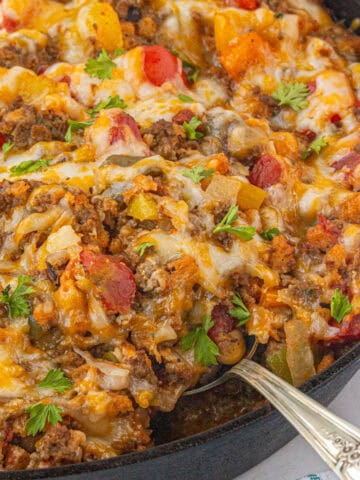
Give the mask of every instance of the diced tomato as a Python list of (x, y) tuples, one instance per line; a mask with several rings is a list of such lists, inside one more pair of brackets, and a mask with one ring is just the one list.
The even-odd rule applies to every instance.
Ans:
[(3, 18), (3, 28), (9, 33), (16, 31), (19, 27), (20, 26), (18, 21), (4, 15)]
[(309, 94), (313, 94), (316, 90), (317, 87), (316, 80), (312, 80), (314, 81), (310, 81), (307, 85), (309, 92)]
[(309, 143), (313, 141), (316, 137), (316, 133), (313, 131), (309, 129), (303, 131), (300, 131), (301, 135), (305, 136)]
[[(330, 344), (333, 343), (349, 343), (360, 340), (360, 314), (355, 315), (351, 314), (344, 318), (340, 325), (340, 329), (338, 334), (332, 338), (326, 340), (326, 343)], [(334, 321), (333, 326), (339, 326), (339, 324)]]
[(195, 114), (189, 109), (184, 109), (177, 113), (172, 119), (172, 121), (179, 124), (183, 124), (185, 121), (188, 122), (193, 118)]
[(160, 86), (165, 82), (173, 79), (178, 74), (182, 74), (181, 61), (167, 49), (165, 47), (158, 45), (154, 45), (152, 46), (146, 46), (142, 47), (144, 52), (143, 69), (146, 76), (149, 82), (156, 86)]
[(258, 0), (227, 0), (227, 2), (226, 3), (231, 6), (236, 6), (236, 7), (248, 10), (255, 10), (259, 5), (259, 4)]
[(209, 330), (208, 335), (212, 340), (216, 342), (216, 340), (220, 335), (224, 333), (228, 333), (233, 330), (236, 326), (236, 320), (229, 315), (228, 308), (225, 304), (220, 303), (215, 306), (212, 310), (211, 315), (212, 321), (214, 322), (214, 326)]
[(137, 140), (142, 140), (141, 134), (139, 130), (138, 126), (135, 120), (128, 114), (124, 112), (120, 112), (112, 117), (115, 125), (110, 128), (109, 135), (109, 140), (110, 146), (120, 140), (125, 141), (128, 136), (126, 133), (126, 128), (130, 128), (131, 131)]
[(127, 313), (134, 298), (136, 290), (136, 285), (134, 276), (131, 270), (118, 258), (110, 255), (96, 254), (90, 250), (83, 250), (80, 254), (80, 259), (90, 277), (91, 280), (99, 290), (102, 302), (108, 313)]
[(330, 118), (330, 121), (334, 124), (336, 124), (340, 122), (341, 122), (342, 118), (338, 113), (333, 114)]
[(60, 80), (60, 82), (66, 83), (70, 88), (71, 82), (71, 78), (67, 75), (63, 76)]
[(279, 182), (282, 172), (282, 168), (279, 162), (276, 158), (269, 154), (263, 154), (256, 162), (250, 173), (248, 179), (252, 184), (261, 188), (266, 188), (271, 186)]
[(1, 133), (0, 134), (0, 148), (2, 148), (3, 144), (6, 143), (6, 139), (4, 135)]
[(344, 167), (348, 167), (350, 170), (354, 170), (356, 167), (360, 162), (360, 154), (354, 151), (351, 152), (335, 162), (331, 165), (335, 170), (339, 170)]

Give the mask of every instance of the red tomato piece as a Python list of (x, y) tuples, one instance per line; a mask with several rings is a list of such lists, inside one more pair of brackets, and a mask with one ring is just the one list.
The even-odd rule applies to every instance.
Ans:
[(188, 122), (193, 118), (195, 114), (189, 109), (184, 109), (177, 113), (172, 119), (172, 121), (179, 124), (183, 124), (185, 121)]
[(5, 142), (6, 144), (6, 139), (4, 135), (1, 133), (0, 134), (0, 148), (2, 147)]
[(102, 302), (108, 313), (127, 313), (134, 298), (136, 290), (136, 285), (134, 276), (131, 270), (118, 258), (110, 255), (96, 254), (90, 250), (83, 250), (80, 254), (80, 260), (88, 273), (92, 281), (99, 290)]
[(309, 92), (310, 95), (314, 93), (315, 92), (317, 87), (316, 80), (312, 80), (314, 81), (311, 81), (307, 84)]
[(348, 167), (350, 170), (354, 170), (356, 167), (360, 162), (360, 154), (354, 151), (351, 152), (335, 162), (331, 165), (335, 170), (339, 170), (344, 167)]
[(181, 61), (167, 49), (165, 47), (158, 45), (154, 45), (152, 46), (146, 46), (142, 47), (144, 52), (143, 63), (143, 70), (149, 82), (156, 86), (160, 86), (165, 82), (173, 79), (179, 72), (181, 76), (182, 70), (180, 65)]
[(333, 114), (330, 118), (330, 121), (335, 124), (341, 122), (342, 118), (341, 117), (338, 113)]
[[(360, 315), (358, 314), (354, 315), (350, 314), (344, 318), (340, 325), (339, 333), (331, 339), (327, 339), (326, 344), (336, 343), (349, 343), (360, 340)], [(334, 320), (333, 326), (339, 326)]]
[(262, 154), (256, 162), (250, 173), (248, 179), (252, 184), (261, 188), (266, 188), (271, 186), (279, 182), (282, 172), (282, 168), (279, 162), (276, 158), (269, 154)]
[(129, 128), (137, 140), (142, 140), (141, 134), (139, 130), (138, 126), (135, 120), (128, 114), (124, 112), (120, 112), (112, 117), (115, 125), (111, 127), (109, 133), (110, 137), (109, 141), (110, 145), (111, 145), (120, 140), (125, 141), (127, 137), (125, 130)]
[(3, 28), (9, 33), (16, 31), (19, 27), (20, 26), (18, 21), (4, 15), (3, 18)]
[(215, 342), (222, 334), (227, 333), (233, 330), (236, 326), (236, 320), (229, 315), (228, 308), (226, 305), (220, 303), (215, 306), (212, 310), (211, 314), (211, 318), (215, 325), (208, 331), (208, 336)]
[(259, 5), (259, 4), (258, 0), (228, 0), (227, 3), (229, 5), (248, 10), (255, 10)]

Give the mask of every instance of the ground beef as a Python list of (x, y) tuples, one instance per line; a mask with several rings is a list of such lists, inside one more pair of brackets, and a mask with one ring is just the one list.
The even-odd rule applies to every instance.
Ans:
[(37, 442), (37, 447), (36, 454), (32, 454), (32, 468), (41, 468), (72, 463), (77, 463), (81, 461), (83, 456), (83, 450), (85, 446), (86, 437), (84, 433), (78, 430), (72, 430), (61, 424), (56, 425), (51, 427), (47, 433)]
[(28, 452), (22, 448), (15, 445), (11, 445), (5, 449), (4, 459), (3, 463), (6, 470), (19, 470), (27, 468), (30, 460), (30, 456)]
[(58, 55), (59, 55), (57, 43), (54, 39), (49, 37), (45, 47), (43, 47), (37, 44), (35, 50), (28, 50), (21, 46), (21, 47), (15, 43), (11, 43), (0, 46), (0, 66), (6, 68), (11, 68), (15, 66), (20, 66), (34, 71), (38, 73), (42, 71), (49, 66), (58, 61)]
[(171, 122), (164, 120), (160, 120), (156, 122), (149, 128), (143, 131), (143, 139), (149, 146), (153, 152), (162, 156), (168, 160), (175, 161), (195, 153), (201, 150), (200, 140), (191, 140), (187, 139), (186, 134), (182, 126), (175, 122)]
[(3, 113), (0, 123), (0, 133), (5, 136), (7, 142), (14, 144), (15, 148), (22, 149), (28, 148), (40, 141), (63, 140), (68, 127), (66, 115), (62, 114), (56, 114), (50, 110), (46, 111), (39, 111), (32, 105), (25, 105), (21, 97), (17, 97), (8, 110)]
[(6, 212), (15, 207), (25, 204), (34, 186), (29, 182), (25, 180), (21, 180), (14, 182), (10, 182), (4, 179), (0, 184), (0, 212)]

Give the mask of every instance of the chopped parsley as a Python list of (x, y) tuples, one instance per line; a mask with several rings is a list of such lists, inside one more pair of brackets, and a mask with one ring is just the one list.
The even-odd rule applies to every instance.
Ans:
[(308, 101), (306, 100), (310, 92), (308, 87), (305, 83), (299, 82), (289, 83), (288, 84), (280, 83), (276, 91), (272, 94), (272, 98), (273, 98), (279, 102), (278, 106), (287, 106), (291, 107), (294, 111), (298, 112), (304, 109), (308, 106)]
[(203, 166), (201, 164), (190, 169), (185, 169), (181, 172), (184, 177), (190, 178), (196, 184), (200, 183), (200, 181), (206, 178), (210, 178), (213, 174), (215, 170), (213, 168), (207, 169)]
[(24, 174), (29, 173), (35, 172), (41, 169), (45, 168), (49, 166), (50, 160), (48, 159), (40, 159), (38, 160), (32, 160), (24, 161), (17, 165), (10, 168), (10, 176), (20, 176)]
[(268, 229), (260, 233), (260, 236), (266, 240), (270, 241), (273, 240), (274, 237), (280, 234), (280, 230), (278, 228), (274, 227), (269, 229)]
[(301, 156), (304, 160), (308, 158), (311, 154), (313, 151), (317, 154), (319, 154), (322, 149), (327, 146), (328, 146), (328, 142), (325, 139), (325, 137), (319, 137), (312, 142), (306, 150), (302, 152)]
[(153, 243), (149, 242), (145, 242), (143, 243), (142, 243), (138, 246), (135, 248), (135, 252), (139, 254), (140, 256), (144, 255), (144, 254), (147, 249), (155, 246)]
[(5, 154), (9, 152), (14, 146), (14, 144), (7, 142), (2, 145), (2, 152)]
[(187, 103), (191, 103), (195, 101), (190, 97), (184, 94), (179, 94), (178, 97), (182, 102)]
[(231, 300), (234, 306), (235, 307), (229, 310), (229, 314), (233, 317), (239, 320), (238, 325), (239, 326), (244, 325), (250, 318), (250, 313), (239, 295), (234, 295)]
[(94, 121), (94, 119), (82, 121), (82, 122), (75, 121), (70, 119), (68, 122), (69, 127), (65, 135), (65, 141), (67, 142), (71, 142), (72, 140), (72, 134), (77, 131), (81, 130), (92, 125)]
[(230, 233), (240, 238), (245, 241), (251, 240), (254, 236), (256, 232), (255, 227), (248, 226), (244, 226), (232, 227), (232, 225), (238, 218), (238, 206), (234, 205), (229, 208), (229, 209), (225, 216), (213, 231), (213, 233), (226, 232)]
[(28, 285), (32, 281), (32, 277), (20, 275), (18, 278), (18, 282), (16, 287), (12, 293), (10, 293), (11, 286), (7, 285), (3, 291), (0, 297), (0, 301), (5, 304), (6, 304), (11, 318), (24, 317), (28, 316), (31, 312), (30, 306), (26, 297), (31, 294), (35, 291), (33, 287)]
[(107, 52), (103, 48), (99, 56), (95, 59), (90, 59), (86, 62), (84, 71), (92, 76), (98, 78), (102, 80), (107, 79), (112, 79), (112, 73), (113, 69), (116, 65), (109, 56)]
[(216, 357), (219, 353), (219, 350), (217, 346), (210, 338), (207, 334), (214, 324), (209, 314), (204, 317), (203, 323), (201, 327), (197, 327), (189, 332), (189, 333), (180, 340), (181, 347), (186, 351), (190, 350), (194, 347), (195, 361), (202, 364), (203, 366), (216, 365), (217, 363)]
[(37, 385), (42, 388), (51, 389), (58, 393), (62, 393), (71, 388), (73, 383), (70, 379), (66, 377), (61, 369), (51, 369), (47, 374), (43, 380)]
[(127, 106), (124, 101), (119, 95), (114, 95), (116, 96), (109, 96), (107, 100), (102, 101), (97, 104), (91, 109), (88, 110), (88, 114), (89, 113), (91, 117), (95, 117), (97, 113), (104, 109), (118, 108), (125, 109)]
[(193, 116), (190, 121), (191, 122), (183, 122), (183, 127), (189, 140), (194, 140), (200, 138), (201, 138), (205, 135), (201, 132), (197, 131), (197, 128), (203, 124), (199, 119), (198, 116)]
[(331, 316), (339, 323), (341, 323), (344, 317), (352, 311), (352, 307), (347, 296), (342, 294), (341, 290), (336, 289), (331, 300), (330, 311), (331, 309)]
[(284, 17), (284, 14), (282, 13), (277, 13), (273, 16), (277, 19), (279, 19)]
[(61, 415), (62, 409), (52, 404), (46, 404), (38, 403), (28, 408), (27, 411), (29, 413), (30, 417), (26, 425), (26, 431), (28, 435), (35, 436), (39, 433), (43, 431), (47, 422), (52, 425), (56, 425), (59, 421), (63, 420)]
[(183, 57), (180, 53), (175, 50), (171, 50), (171, 53), (179, 58), (182, 62), (183, 69), (185, 74), (187, 78), (190, 83), (195, 83), (198, 79), (200, 72), (201, 71), (199, 67), (193, 64), (184, 58)]
[(126, 50), (119, 48), (118, 48), (114, 51), (113, 56), (113, 58), (117, 58), (118, 57), (126, 52)]

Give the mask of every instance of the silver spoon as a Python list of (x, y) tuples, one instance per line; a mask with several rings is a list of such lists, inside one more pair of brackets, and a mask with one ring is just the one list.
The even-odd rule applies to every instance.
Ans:
[(256, 341), (246, 357), (216, 380), (206, 385), (185, 392), (184, 395), (191, 395), (203, 392), (223, 383), (233, 377), (240, 377), (247, 382), (262, 394), (289, 422), (307, 441), (336, 474), (343, 480), (360, 480), (360, 430), (331, 412), (316, 401), (312, 399), (251, 359), (257, 347)]

